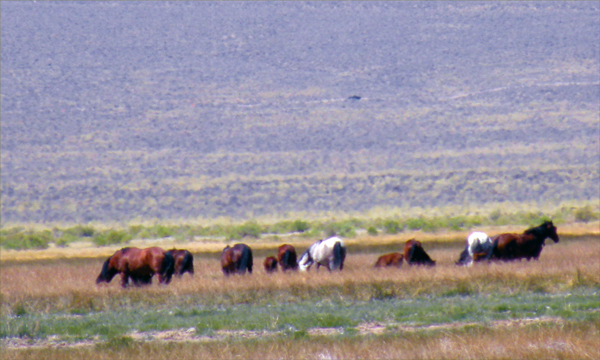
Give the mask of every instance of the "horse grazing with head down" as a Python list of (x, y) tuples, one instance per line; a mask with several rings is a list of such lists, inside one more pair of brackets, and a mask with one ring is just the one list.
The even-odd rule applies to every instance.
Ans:
[(185, 272), (188, 272), (193, 278), (194, 272), (193, 257), (191, 253), (187, 250), (183, 249), (174, 249), (176, 248), (166, 251), (173, 256), (175, 264), (175, 270), (174, 272), (177, 277), (182, 277)]
[(277, 271), (278, 262), (276, 257), (270, 256), (264, 259), (263, 265), (267, 273), (272, 273)]
[(121, 274), (121, 286), (125, 288), (129, 283), (130, 277), (134, 285), (138, 286), (151, 284), (152, 278), (155, 274), (158, 274), (159, 283), (164, 284), (170, 283), (174, 270), (174, 261), (173, 256), (157, 246), (144, 249), (132, 247), (126, 247), (117, 251), (103, 263), (101, 272), (96, 280), (97, 284), (104, 282), (109, 283), (116, 274)]
[(398, 252), (393, 252), (395, 253), (391, 253), (380, 256), (375, 264), (376, 268), (392, 266), (400, 267), (402, 266), (403, 258), (403, 254), (402, 254)]
[(424, 250), (421, 243), (414, 239), (410, 239), (405, 243), (403, 251), (404, 258), (406, 262), (410, 265), (420, 265), (435, 266), (436, 262), (432, 260), (429, 256)]
[(326, 266), (329, 271), (336, 270), (343, 270), (344, 261), (346, 256), (346, 248), (342, 240), (336, 236), (331, 238), (317, 241), (308, 248), (299, 259), (298, 264), (299, 269), (306, 272), (315, 262), (317, 265), (317, 271), (320, 266)]
[(251, 275), (253, 266), (253, 256), (250, 247), (245, 244), (239, 243), (231, 247), (229, 245), (224, 248), (221, 255), (221, 265), (223, 273), (227, 276), (231, 274), (245, 274), (247, 270)]
[(283, 244), (278, 249), (277, 260), (283, 272), (290, 270), (296, 270), (298, 269), (296, 249), (293, 246), (288, 244)]
[(459, 260), (454, 264), (461, 266), (471, 266), (475, 262), (483, 260), (490, 260), (493, 254), (493, 243), (490, 237), (486, 233), (480, 232), (473, 232), (468, 236), (466, 243), (466, 247), (460, 255)]
[(557, 234), (557, 230), (551, 221), (545, 221), (544, 223), (536, 227), (528, 229), (522, 234), (508, 233), (500, 234), (492, 238), (493, 244), (493, 259), (508, 261), (525, 258), (529, 261), (531, 259), (538, 260), (542, 250), (545, 245), (545, 238), (551, 238), (555, 243), (559, 243), (559, 238)]

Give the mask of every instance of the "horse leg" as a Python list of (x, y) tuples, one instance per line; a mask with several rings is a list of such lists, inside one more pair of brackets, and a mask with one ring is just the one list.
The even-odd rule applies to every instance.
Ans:
[(128, 286), (129, 280), (129, 274), (127, 272), (123, 272), (121, 275), (121, 284), (122, 288), (126, 288)]

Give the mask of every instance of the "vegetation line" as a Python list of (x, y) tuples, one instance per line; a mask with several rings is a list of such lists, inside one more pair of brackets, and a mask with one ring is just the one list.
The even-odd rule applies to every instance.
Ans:
[[(129, 244), (134, 240), (150, 240), (163, 239), (175, 244), (221, 244), (242, 239), (257, 245), (261, 242), (274, 245), (283, 241), (306, 242), (315, 239), (337, 235), (349, 239), (370, 237), (386, 243), (386, 236), (418, 236), (421, 240), (434, 239), (438, 240), (463, 238), (465, 232), (475, 228), (479, 229), (506, 226), (517, 228), (537, 225), (543, 221), (550, 219), (560, 228), (560, 233), (576, 235), (598, 234), (600, 230), (598, 223), (600, 216), (598, 206), (585, 205), (581, 207), (562, 207), (551, 213), (536, 211), (503, 212), (498, 209), (486, 215), (441, 215), (404, 217), (394, 216), (375, 218), (364, 218), (351, 217), (343, 219), (334, 218), (310, 221), (301, 219), (280, 221), (271, 223), (260, 223), (256, 220), (250, 220), (243, 223), (217, 224), (204, 226), (187, 224), (173, 225), (164, 224), (148, 225), (131, 225), (127, 227), (102, 229), (89, 225), (81, 225), (65, 228), (54, 227), (50, 230), (34, 230), (18, 226), (0, 229), (0, 247), (4, 250), (0, 255), (2, 260), (7, 259), (7, 250), (41, 250), (51, 248), (70, 250), (82, 247), (76, 244), (89, 243), (97, 247), (111, 247)], [(213, 247), (203, 246), (210, 251), (217, 251), (219, 246)]]

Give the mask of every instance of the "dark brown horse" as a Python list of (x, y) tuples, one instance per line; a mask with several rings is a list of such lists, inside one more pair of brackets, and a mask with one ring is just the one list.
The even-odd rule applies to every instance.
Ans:
[(277, 265), (278, 263), (276, 258), (272, 256), (266, 257), (263, 264), (266, 272), (268, 273), (272, 273), (277, 271)]
[(175, 268), (174, 272), (177, 277), (182, 277), (185, 272), (188, 272), (193, 278), (194, 272), (193, 257), (191, 253), (187, 250), (183, 249), (174, 249), (176, 248), (166, 251), (173, 256), (175, 263)]
[(406, 262), (410, 265), (420, 265), (435, 266), (435, 263), (424, 250), (421, 243), (413, 239), (409, 239), (405, 244), (403, 251), (404, 258)]
[(293, 246), (288, 244), (283, 244), (278, 249), (277, 259), (282, 270), (284, 272), (288, 270), (298, 270), (297, 257), (296, 251)]
[(400, 267), (402, 266), (403, 258), (403, 254), (402, 254), (398, 252), (393, 252), (395, 253), (391, 253), (380, 256), (375, 264), (375, 268), (393, 266)]
[(500, 234), (492, 238), (493, 244), (493, 254), (492, 259), (496, 259), (506, 261), (510, 261), (525, 258), (529, 261), (531, 259), (538, 260), (542, 250), (545, 245), (545, 238), (551, 238), (555, 243), (559, 243), (559, 238), (557, 234), (557, 230), (551, 221), (546, 221), (539, 226), (526, 230), (523, 234), (507, 233)]
[(252, 250), (245, 244), (238, 243), (231, 247), (229, 245), (224, 248), (221, 255), (221, 265), (223, 273), (227, 276), (231, 274), (243, 274), (247, 271), (252, 274), (253, 262)]
[(138, 286), (151, 284), (152, 278), (155, 274), (158, 274), (159, 283), (168, 284), (171, 280), (174, 270), (174, 261), (173, 256), (157, 246), (144, 249), (132, 247), (127, 247), (119, 250), (105, 261), (100, 274), (96, 280), (97, 284), (104, 282), (109, 283), (116, 274), (121, 273), (121, 286), (125, 288), (129, 283), (129, 278), (131, 278), (135, 286)]

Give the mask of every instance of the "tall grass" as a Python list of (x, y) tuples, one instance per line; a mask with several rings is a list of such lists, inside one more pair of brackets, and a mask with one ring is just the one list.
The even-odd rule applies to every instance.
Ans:
[[(221, 272), (218, 254), (196, 254), (194, 278), (175, 279), (168, 287), (155, 285), (138, 289), (122, 290), (117, 279), (107, 286), (95, 286), (95, 279), (100, 271), (103, 260), (64, 260), (3, 263), (0, 273), (1, 315), (7, 316), (19, 313), (90, 311), (111, 311), (126, 306), (182, 306), (193, 304), (229, 305), (246, 302), (272, 303), (309, 300), (314, 298), (365, 301), (384, 298), (401, 298), (419, 296), (449, 296), (455, 294), (494, 294), (527, 292), (554, 293), (584, 287), (598, 287), (600, 283), (600, 247), (597, 240), (571, 241), (563, 240), (557, 244), (549, 244), (544, 248), (539, 261), (506, 263), (479, 264), (470, 268), (454, 266), (461, 249), (457, 247), (425, 248), (438, 265), (433, 268), (415, 268), (404, 265), (401, 269), (374, 269), (373, 265), (380, 253), (349, 253), (343, 272), (331, 274), (325, 271), (300, 273), (278, 273), (268, 276), (261, 267), (262, 258), (255, 255), (255, 272), (250, 276), (224, 278)], [(398, 249), (403, 245), (398, 241)]]
[[(459, 246), (426, 248), (438, 264), (435, 268), (403, 267), (399, 269), (375, 269), (373, 265), (379, 252), (349, 253), (344, 271), (338, 273), (320, 272), (267, 274), (260, 268), (261, 258), (255, 257), (255, 271), (252, 275), (224, 277), (220, 271), (218, 254), (196, 254), (196, 277), (185, 276), (167, 285), (121, 290), (117, 279), (105, 286), (96, 286), (94, 281), (103, 260), (62, 260), (0, 263), (0, 292), (2, 327), (0, 341), (47, 344), (58, 339), (68, 342), (91, 341), (93, 348), (3, 350), (3, 358), (156, 358), (176, 355), (180, 358), (192, 358), (201, 353), (203, 358), (255, 357), (265, 352), (264, 358), (465, 358), (543, 358), (559, 356), (566, 359), (595, 356), (600, 325), (597, 314), (600, 304), (595, 295), (600, 289), (600, 246), (597, 238), (576, 241), (565, 239), (545, 247), (539, 261), (506, 263), (477, 264), (472, 267), (458, 267), (454, 265), (460, 251)], [(143, 332), (187, 329), (191, 326), (196, 336), (187, 343), (145, 343), (132, 336), (132, 329)], [(520, 320), (529, 319), (556, 319), (547, 327), (542, 321), (522, 326)], [(336, 336), (323, 337), (314, 328), (335, 329)], [(366, 328), (386, 328), (375, 338)], [(252, 331), (273, 334), (250, 337)], [(222, 335), (233, 331), (235, 340)], [(107, 341), (97, 343), (96, 336)], [(227, 351), (211, 352), (219, 347)]]

